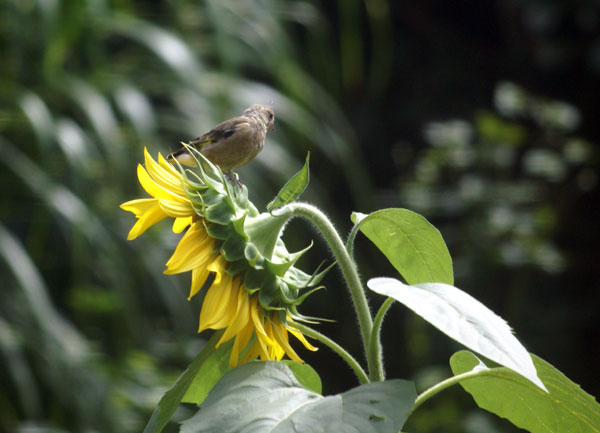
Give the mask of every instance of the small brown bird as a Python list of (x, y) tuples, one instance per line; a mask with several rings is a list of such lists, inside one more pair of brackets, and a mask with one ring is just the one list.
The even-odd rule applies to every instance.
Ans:
[[(233, 117), (219, 124), (208, 132), (188, 143), (200, 152), (209, 160), (220, 167), (222, 171), (231, 176), (230, 172), (250, 162), (263, 149), (266, 137), (267, 130), (274, 130), (274, 113), (272, 108), (264, 105), (255, 104), (247, 108), (240, 117)], [(177, 160), (183, 165), (196, 166), (196, 160), (184, 146), (167, 157), (169, 161)]]

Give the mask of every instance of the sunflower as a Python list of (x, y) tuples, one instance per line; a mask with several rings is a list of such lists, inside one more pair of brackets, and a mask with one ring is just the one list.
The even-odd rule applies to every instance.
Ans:
[[(186, 230), (166, 265), (165, 274), (191, 272), (191, 285), (188, 301), (203, 289), (207, 292), (201, 307), (198, 332), (208, 329), (225, 330), (216, 347), (234, 338), (229, 362), (232, 367), (256, 358), (263, 360), (280, 360), (286, 355), (297, 362), (303, 362), (289, 343), (289, 334), (293, 335), (310, 351), (318, 350), (308, 342), (302, 333), (292, 327), (295, 306), (287, 296), (279, 301), (271, 299), (271, 305), (261, 304), (260, 287), (254, 287), (250, 291), (245, 284), (245, 275), (252, 265), (258, 263), (255, 255), (250, 262), (238, 259), (232, 260), (227, 251), (251, 250), (256, 255), (256, 248), (246, 248), (252, 240), (238, 221), (245, 221), (249, 209), (240, 211), (238, 203), (247, 204), (247, 198), (236, 200), (229, 196), (229, 188), (223, 184), (215, 186), (215, 182), (200, 182), (206, 175), (200, 167), (201, 175), (193, 179), (167, 162), (159, 152), (157, 163), (145, 149), (144, 153), (145, 167), (140, 164), (137, 169), (138, 179), (143, 188), (152, 197), (129, 201), (121, 205), (122, 209), (132, 212), (138, 219), (128, 234), (128, 240), (135, 239), (156, 223), (168, 217), (173, 218), (173, 231), (177, 233)], [(282, 275), (270, 275), (265, 281), (275, 281), (286, 287), (286, 293), (298, 287), (289, 287)], [(218, 222), (210, 221), (206, 202), (220, 209)], [(293, 270), (294, 281), (303, 280), (301, 271)], [(267, 271), (261, 267), (258, 271), (253, 268), (254, 274)], [(231, 214), (223, 216), (224, 210)]]

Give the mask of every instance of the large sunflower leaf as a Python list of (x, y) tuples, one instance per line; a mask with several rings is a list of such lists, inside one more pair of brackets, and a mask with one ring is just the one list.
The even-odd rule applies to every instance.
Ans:
[(286, 433), (292, 431), (313, 431), (337, 433), (397, 433), (401, 429), (416, 398), (416, 392), (412, 381), (392, 380), (362, 385), (339, 395), (324, 397), (302, 387), (288, 367), (278, 362), (250, 362), (228, 372), (211, 391), (196, 415), (182, 423), (181, 433), (208, 432), (253, 432)]
[(233, 341), (229, 341), (215, 349), (213, 353), (207, 358), (199, 368), (180, 402), (189, 403), (194, 403), (198, 405), (202, 403), (212, 388), (226, 372), (230, 370), (229, 358)]
[(191, 385), (198, 374), (203, 373), (205, 368), (210, 374), (207, 375), (207, 380), (213, 383), (209, 383), (202, 378), (205, 388), (211, 387), (219, 378), (215, 369), (210, 366), (214, 364), (210, 360), (214, 357), (221, 359), (223, 351), (229, 351), (232, 345), (232, 341), (222, 345), (219, 349), (215, 350), (215, 345), (223, 332), (215, 332), (203, 349), (167, 392), (163, 396), (159, 402), (145, 428), (143, 433), (160, 433), (169, 421)]
[(296, 378), (305, 388), (314, 392), (318, 394), (322, 394), (322, 385), (321, 380), (317, 372), (308, 364), (290, 360), (283, 360), (279, 362), (281, 362), (287, 366), (292, 372)]
[(565, 432), (600, 433), (600, 406), (597, 401), (550, 364), (535, 355), (531, 355), (539, 376), (547, 386), (549, 393), (544, 392), (529, 381), (509, 369), (503, 368), (487, 369), (493, 365), (486, 365), (470, 352), (461, 351), (454, 354), (449, 361), (454, 375), (468, 372), (476, 368), (485, 373), (461, 382), (460, 383), (466, 391), (472, 395), (478, 406), (510, 421), (518, 427), (533, 433), (561, 433)]
[(530, 355), (519, 341), (513, 334), (511, 329), (505, 321), (477, 300), (465, 292), (453, 286), (441, 283), (428, 283), (410, 286), (391, 278), (375, 278), (368, 281), (367, 286), (377, 293), (394, 298), (415, 312), (441, 331), (458, 342), (492, 360), (515, 371), (528, 379), (542, 389), (547, 390), (538, 377)]
[(377, 211), (367, 215), (355, 212), (351, 216), (352, 221), (359, 226), (360, 230), (367, 238), (371, 240), (409, 284), (414, 284), (428, 282), (438, 282), (453, 284), (453, 277), (452, 260), (446, 245), (439, 231), (423, 217), (416, 213), (406, 209), (391, 208)]

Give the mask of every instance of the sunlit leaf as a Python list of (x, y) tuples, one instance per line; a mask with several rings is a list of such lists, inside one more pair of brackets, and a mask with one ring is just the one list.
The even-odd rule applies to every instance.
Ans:
[(547, 390), (536, 374), (536, 370), (529, 354), (513, 333), (507, 323), (484, 305), (468, 294), (457, 288), (443, 283), (427, 283), (410, 286), (391, 278), (375, 278), (368, 281), (368, 287), (377, 293), (394, 298), (409, 308), (444, 333), (467, 347), (500, 364), (513, 370), (528, 379), (542, 389)]
[[(533, 354), (531, 356), (540, 378), (547, 385), (548, 393), (544, 392), (530, 382), (509, 369), (503, 368), (487, 370), (489, 373), (460, 382), (464, 389), (472, 395), (478, 406), (510, 421), (518, 427), (533, 433), (562, 433), (566, 432), (593, 433), (600, 433), (600, 406), (596, 400), (549, 363)], [(494, 365), (487, 366), (473, 354), (467, 351), (460, 351), (451, 356), (450, 363), (455, 376), (470, 371), (474, 368), (485, 369)]]
[[(186, 394), (188, 389), (196, 377), (203, 369), (205, 362), (211, 360), (206, 366), (206, 370), (210, 377), (205, 381), (199, 379), (198, 388), (193, 394), (197, 397), (201, 397), (212, 381), (218, 380), (219, 368), (222, 351), (216, 352), (214, 347), (223, 332), (216, 332), (206, 344), (204, 348), (181, 375), (173, 385), (163, 396), (159, 402), (145, 428), (143, 433), (160, 433), (169, 421), (180, 403)], [(222, 346), (222, 350), (230, 349), (232, 342), (228, 342)], [(213, 362), (211, 359), (214, 355), (217, 359)]]
[(338, 395), (324, 397), (302, 387), (288, 367), (278, 362), (252, 362), (238, 367), (227, 373), (211, 391), (197, 414), (182, 423), (181, 433), (204, 432), (261, 432), (280, 433), (296, 431), (383, 433), (396, 433), (400, 430), (416, 398), (414, 383), (397, 379), (363, 385)]
[(318, 394), (322, 394), (322, 383), (320, 378), (318, 374), (311, 366), (307, 364), (289, 360), (280, 361), (285, 364), (292, 372), (301, 385), (305, 388)]
[(423, 217), (416, 213), (406, 209), (383, 209), (367, 215), (355, 212), (351, 217), (353, 222), (360, 225), (361, 232), (371, 240), (387, 258), (405, 280), (410, 284), (429, 282), (441, 282), (449, 284), (453, 284), (452, 260), (440, 232)]
[(271, 212), (273, 210), (297, 200), (307, 187), (309, 182), (309, 163), (310, 151), (306, 157), (305, 163), (302, 169), (291, 178), (288, 181), (273, 200), (267, 205), (267, 211)]
[(181, 401), (185, 403), (190, 403), (201, 404), (204, 400), (212, 388), (225, 373), (231, 369), (229, 362), (229, 358), (231, 350), (232, 343), (227, 344), (223, 344), (217, 348), (207, 357), (199, 368)]

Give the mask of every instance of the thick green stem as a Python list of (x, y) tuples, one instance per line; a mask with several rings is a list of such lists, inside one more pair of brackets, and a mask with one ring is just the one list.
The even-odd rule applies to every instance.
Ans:
[(313, 223), (321, 233), (331, 249), (333, 254), (336, 259), (348, 286), (354, 305), (358, 319), (365, 351), (369, 365), (369, 373), (373, 372), (372, 361), (368, 355), (372, 326), (372, 319), (367, 300), (354, 262), (348, 253), (339, 235), (327, 217), (317, 208), (309, 204), (296, 202), (287, 206), (295, 216), (301, 216), (307, 219)]
[(361, 384), (369, 383), (369, 378), (361, 366), (345, 349), (329, 338), (309, 327), (296, 322), (289, 324), (300, 331), (304, 334), (322, 343), (327, 346), (341, 357), (354, 371)]

